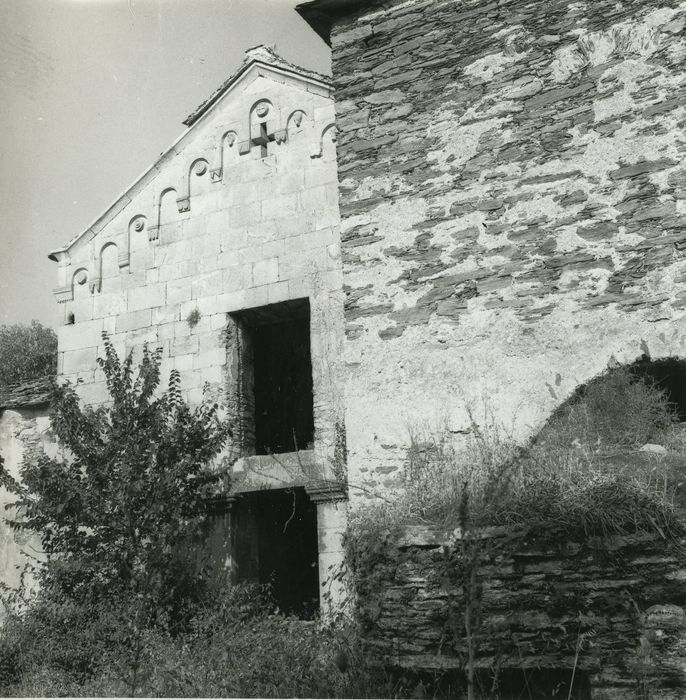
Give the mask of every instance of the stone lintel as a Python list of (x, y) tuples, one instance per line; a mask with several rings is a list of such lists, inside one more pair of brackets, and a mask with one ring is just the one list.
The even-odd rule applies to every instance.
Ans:
[(317, 504), (322, 503), (348, 500), (347, 486), (341, 482), (335, 481), (317, 481), (305, 485), (305, 490), (311, 501)]

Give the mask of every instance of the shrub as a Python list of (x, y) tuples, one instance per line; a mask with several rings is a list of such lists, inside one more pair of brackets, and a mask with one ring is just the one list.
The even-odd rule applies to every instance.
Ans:
[(560, 446), (583, 445), (596, 452), (643, 445), (656, 435), (660, 435), (675, 422), (676, 416), (666, 394), (650, 381), (635, 378), (627, 367), (619, 367), (608, 371), (585, 386), (555, 412), (534, 441), (536, 445)]
[[(220, 418), (218, 405), (205, 402), (193, 410), (182, 401), (178, 373), (172, 371), (167, 392), (158, 396), (160, 354), (145, 348), (139, 370), (134, 373), (132, 355), (121, 361), (105, 335), (105, 357), (97, 360), (105, 375), (111, 401), (98, 409), (82, 407), (71, 385), (53, 386), (51, 426), (69, 459), (52, 459), (45, 456), (21, 465), (19, 483), (0, 465), (3, 484), (18, 497), (14, 505), (22, 516), (11, 526), (39, 532), (46, 559), (35, 567), (39, 588), (28, 610), (18, 610), (4, 637), (20, 646), (23, 667), (40, 662), (78, 676), (90, 675), (100, 654), (111, 645), (136, 648), (146, 629), (155, 626), (179, 628), (191, 614), (193, 605), (202, 598), (207, 577), (197, 566), (195, 549), (202, 536), (206, 490), (216, 486), (220, 477), (207, 466), (221, 449), (230, 430)], [(42, 640), (60, 640), (47, 647)]]
[(21, 325), (6, 325), (0, 326), (0, 387), (47, 376), (54, 376), (57, 368), (57, 337), (53, 330), (44, 326), (34, 319), (29, 326)]

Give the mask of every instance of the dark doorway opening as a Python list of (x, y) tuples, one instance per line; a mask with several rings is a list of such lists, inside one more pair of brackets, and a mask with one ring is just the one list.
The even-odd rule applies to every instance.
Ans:
[(247, 353), (241, 362), (250, 364), (248, 375), (252, 378), (252, 386), (246, 388), (252, 395), (254, 453), (258, 455), (275, 454), (311, 449), (314, 437), (313, 388), (310, 342), (310, 315), (309, 300), (302, 299), (251, 309), (235, 315), (245, 334), (244, 343)]
[(673, 358), (654, 360), (643, 359), (631, 366), (632, 373), (637, 377), (654, 385), (665, 393), (680, 422), (686, 422), (686, 361)]
[(239, 496), (232, 513), (232, 525), (235, 533), (234, 548), (234, 559), (236, 570), (236, 580), (270, 585), (276, 603), (281, 611), (307, 619), (312, 618), (319, 608), (318, 542), (316, 505), (311, 502), (303, 488), (292, 488), (255, 492)]

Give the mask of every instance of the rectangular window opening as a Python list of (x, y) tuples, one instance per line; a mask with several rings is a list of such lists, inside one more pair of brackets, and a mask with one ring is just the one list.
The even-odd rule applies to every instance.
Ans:
[(241, 441), (244, 453), (260, 455), (285, 453), (312, 448), (314, 438), (313, 386), (310, 347), (310, 308), (308, 299), (300, 299), (246, 310), (231, 316), (240, 331), (239, 385), (242, 431)]

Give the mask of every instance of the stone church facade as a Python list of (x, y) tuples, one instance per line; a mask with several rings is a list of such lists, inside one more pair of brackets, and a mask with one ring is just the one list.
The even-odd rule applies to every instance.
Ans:
[(299, 12), (332, 47), (333, 82), (322, 76), (294, 67), (262, 47), (249, 52), (239, 71), (190, 117), (183, 136), (87, 230), (50, 256), (58, 263), (57, 301), (63, 305), (65, 325), (59, 331), (60, 373), (78, 384), (84, 401), (98, 403), (106, 397), (95, 363), (106, 330), (119, 350), (139, 352), (143, 343), (163, 347), (163, 372), (178, 369), (188, 401), (198, 401), (205, 390), (223, 399), (237, 427), (230, 453), (233, 486), (217, 534), (230, 569), (251, 580), (277, 555), (260, 543), (269, 532), (259, 513), (287, 507), (279, 494), (298, 494), (303, 519), (316, 534), (313, 561), (296, 564), (317, 571), (319, 589), (329, 584), (331, 567), (340, 562), (346, 503), (401, 486), (411, 430), (427, 427), (461, 438), (471, 430), (471, 415), (484, 427), (498, 423), (519, 440), (534, 434), (558, 404), (612, 363), (684, 356), (686, 294), (686, 138), (686, 3), (675, 0), (523, 3), (515, 0), (371, 0), (316, 0), (300, 5)]
[[(196, 404), (206, 394), (225, 404), (233, 425), (233, 438), (225, 459), (231, 466), (232, 493), (222, 503), (232, 514), (218, 514), (213, 540), (222, 561), (241, 580), (266, 580), (275, 566), (292, 582), (303, 568), (310, 575), (300, 587), (315, 600), (330, 568), (340, 560), (340, 539), (344, 522), (345, 483), (333, 473), (343, 437), (340, 372), (343, 309), (333, 99), (329, 79), (292, 66), (263, 46), (249, 51), (237, 72), (186, 119), (187, 132), (86, 230), (50, 256), (58, 263), (59, 285), (54, 294), (64, 309), (64, 324), (59, 330), (59, 374), (76, 385), (83, 401), (93, 405), (108, 399), (104, 378), (96, 364), (105, 331), (121, 356), (130, 351), (139, 356), (145, 344), (162, 350), (161, 377), (177, 369), (186, 400)], [(274, 523), (263, 522), (265, 511), (286, 521), (296, 491), (302, 531), (293, 536), (306, 542), (301, 546), (278, 539)], [(283, 606), (296, 608), (284, 580)], [(278, 554), (290, 546), (287, 562)]]

